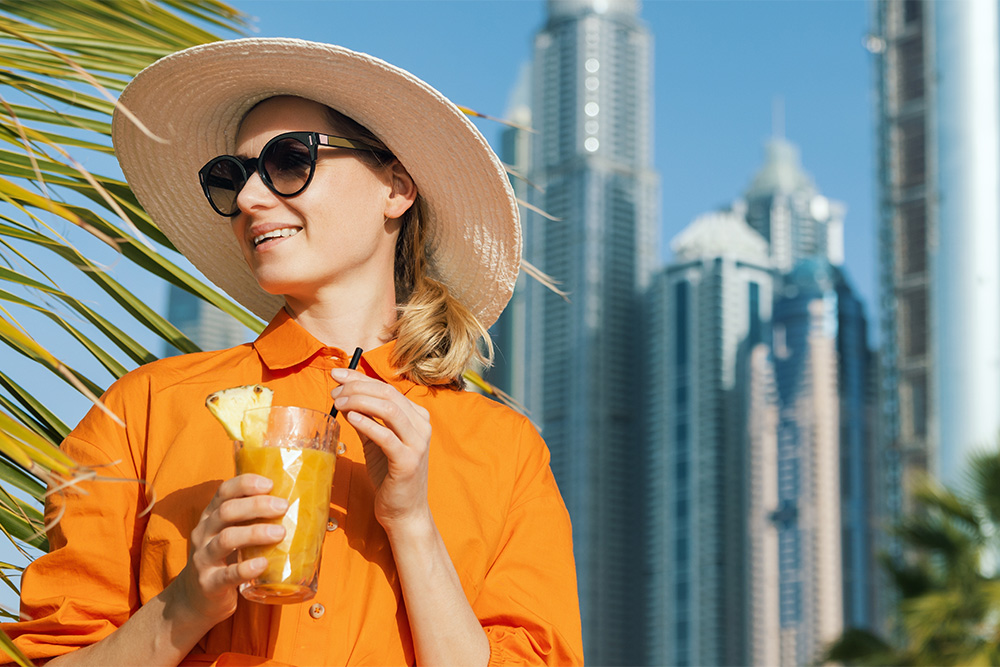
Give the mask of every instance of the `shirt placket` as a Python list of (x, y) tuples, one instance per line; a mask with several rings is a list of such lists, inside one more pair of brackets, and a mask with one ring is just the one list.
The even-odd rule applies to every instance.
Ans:
[[(338, 418), (342, 434), (335, 446), (338, 462), (335, 466), (329, 511), (320, 572), (320, 585), (315, 598), (305, 603), (298, 605), (295, 644), (308, 655), (326, 655), (327, 659), (336, 659), (345, 647), (336, 648), (336, 634), (332, 625), (337, 614), (331, 605), (337, 604), (335, 587), (331, 585), (331, 572), (336, 573), (345, 554), (346, 546), (343, 533), (349, 503), (351, 478), (350, 454), (344, 443), (343, 430), (349, 428), (343, 418)], [(326, 409), (332, 407), (331, 391), (340, 384), (332, 379), (331, 369), (348, 366), (348, 359), (342, 351), (327, 347), (310, 365), (309, 371), (323, 373), (323, 379), (321, 383), (329, 400)]]

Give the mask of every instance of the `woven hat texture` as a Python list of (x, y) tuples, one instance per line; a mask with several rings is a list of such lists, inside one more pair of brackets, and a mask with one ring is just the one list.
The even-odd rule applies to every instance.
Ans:
[(265, 293), (257, 284), (225, 219), (214, 212), (202, 193), (197, 171), (214, 156), (234, 153), (236, 129), (243, 116), (260, 100), (279, 95), (297, 95), (330, 106), (370, 129), (397, 157), (413, 178), (426, 205), (424, 220), (430, 272), (487, 327), (494, 323), (510, 298), (520, 265), (521, 237), (517, 204), (503, 166), (481, 134), (454, 104), (419, 78), (380, 59), (337, 46), (294, 39), (255, 38), (217, 42), (187, 49), (161, 59), (138, 74), (122, 93), (119, 100), (166, 144), (149, 137), (117, 108), (112, 123), (113, 144), (124, 174), (141, 204), (176, 247), (209, 279), (252, 312), (268, 321), (283, 304), (281, 297)]

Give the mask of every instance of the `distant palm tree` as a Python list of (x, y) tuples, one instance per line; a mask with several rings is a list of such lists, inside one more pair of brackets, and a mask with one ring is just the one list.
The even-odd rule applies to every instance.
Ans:
[(997, 560), (1000, 555), (1000, 455), (1000, 450), (975, 455), (969, 459), (967, 476), (961, 493), (949, 490), (927, 479), (916, 492), (917, 511), (902, 522), (896, 531), (911, 556), (901, 564), (884, 557), (883, 562), (890, 573), (899, 597), (897, 621), (901, 641), (893, 643), (861, 630), (848, 630), (828, 651), (827, 660), (856, 665), (1000, 665), (1000, 579)]

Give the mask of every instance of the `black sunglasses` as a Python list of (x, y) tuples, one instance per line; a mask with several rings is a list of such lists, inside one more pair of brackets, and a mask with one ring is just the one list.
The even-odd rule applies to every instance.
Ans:
[(276, 136), (269, 140), (257, 158), (242, 159), (231, 155), (221, 155), (212, 159), (199, 170), (199, 177), (204, 193), (214, 210), (222, 216), (231, 217), (239, 213), (237, 197), (254, 171), (258, 171), (264, 184), (275, 194), (284, 197), (292, 197), (303, 191), (309, 184), (313, 176), (317, 159), (318, 147), (324, 146), (371, 152), (386, 157), (390, 155), (387, 151), (355, 140), (313, 132), (288, 132)]

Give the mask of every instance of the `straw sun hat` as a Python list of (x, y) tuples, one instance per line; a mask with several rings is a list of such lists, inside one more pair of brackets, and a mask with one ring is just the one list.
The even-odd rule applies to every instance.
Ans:
[(116, 108), (112, 128), (113, 143), (122, 169), (139, 201), (177, 248), (210, 280), (255, 314), (268, 321), (284, 303), (281, 297), (268, 294), (259, 287), (245, 261), (228, 222), (213, 211), (201, 190), (197, 171), (214, 156), (234, 153), (236, 130), (244, 115), (260, 100), (279, 95), (300, 96), (327, 105), (369, 128), (396, 156), (412, 176), (425, 203), (424, 223), (430, 272), (487, 327), (493, 324), (511, 296), (520, 263), (521, 241), (517, 203), (502, 165), (480, 133), (454, 104), (422, 80), (377, 58), (336, 46), (293, 39), (255, 38), (217, 42), (187, 49), (161, 59), (138, 74), (120, 95), (120, 102), (166, 143), (153, 140)]

